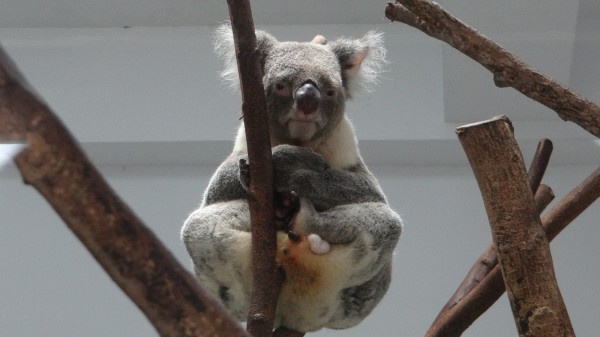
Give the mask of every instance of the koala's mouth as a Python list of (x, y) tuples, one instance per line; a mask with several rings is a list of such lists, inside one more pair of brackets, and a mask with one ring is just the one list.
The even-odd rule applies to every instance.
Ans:
[(288, 123), (288, 128), (290, 135), (293, 139), (297, 139), (301, 141), (309, 141), (315, 135), (319, 128), (316, 118), (310, 119), (290, 119)]

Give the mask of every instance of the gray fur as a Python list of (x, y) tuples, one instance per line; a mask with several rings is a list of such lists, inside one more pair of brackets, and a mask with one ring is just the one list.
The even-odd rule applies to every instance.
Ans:
[[(361, 87), (368, 87), (375, 82), (385, 63), (385, 50), (380, 33), (371, 32), (360, 39), (345, 38), (322, 44), (307, 42), (279, 42), (268, 33), (257, 31), (258, 51), (261, 55), (272, 145), (276, 192), (295, 191), (302, 201), (302, 206), (292, 223), (294, 230), (303, 235), (315, 234), (331, 245), (331, 250), (324, 254), (307, 255), (318, 267), (317, 274), (323, 282), (319, 287), (309, 289), (301, 299), (293, 299), (299, 290), (288, 285), (295, 280), (288, 277), (279, 300), (277, 324), (303, 332), (314, 331), (323, 327), (346, 328), (357, 324), (368, 315), (384, 295), (390, 283), (392, 253), (400, 235), (402, 226), (400, 218), (388, 205), (376, 179), (367, 168), (360, 156), (353, 128), (344, 113), (346, 100)], [(242, 124), (232, 154), (220, 166), (211, 179), (200, 207), (189, 216), (182, 229), (182, 238), (192, 259), (197, 277), (211, 291), (222, 300), (231, 313), (241, 320), (246, 319), (252, 282), (250, 254), (250, 223), (244, 174), (239, 165), (240, 159), (247, 159), (244, 133)], [(215, 34), (215, 48), (226, 64), (222, 76), (228, 81), (238, 83), (230, 26), (224, 25)], [(303, 92), (298, 89), (307, 84), (319, 94), (304, 98), (312, 104), (299, 104)]]

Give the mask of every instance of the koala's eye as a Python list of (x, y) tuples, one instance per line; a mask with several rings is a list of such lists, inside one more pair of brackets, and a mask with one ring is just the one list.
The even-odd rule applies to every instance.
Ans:
[(329, 97), (334, 97), (336, 93), (337, 92), (333, 89), (329, 89), (326, 91), (326, 95)]
[(280, 82), (275, 84), (275, 90), (279, 92), (283, 92), (286, 88), (286, 85), (283, 83)]

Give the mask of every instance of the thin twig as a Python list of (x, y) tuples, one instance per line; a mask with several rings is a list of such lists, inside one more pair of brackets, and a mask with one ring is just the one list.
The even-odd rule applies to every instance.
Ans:
[(529, 66), (496, 43), (454, 17), (437, 4), (426, 0), (399, 0), (394, 4), (388, 4), (385, 12), (387, 19), (403, 22), (422, 31), (428, 35), (445, 42), (479, 63), (493, 73), (495, 84), (499, 87), (512, 87), (528, 97), (544, 105), (553, 110), (564, 120), (574, 122), (595, 136), (600, 138), (600, 107), (594, 103), (574, 93), (567, 88)]
[(553, 239), (570, 223), (588, 207), (600, 197), (600, 168), (598, 168), (586, 179), (572, 190), (552, 208), (553, 209), (542, 216), (542, 221), (546, 229), (546, 233), (549, 240)]
[(15, 161), (25, 182), (36, 188), (45, 198), (115, 282), (145, 314), (162, 337), (191, 336), (247, 336), (234, 319), (229, 316), (219, 302), (202, 289), (194, 277), (182, 267), (159, 240), (117, 196), (79, 147), (69, 132), (47, 106), (35, 96), (8, 56), (0, 47), (0, 138), (26, 142), (28, 147), (16, 157)]
[(535, 194), (542, 180), (544, 174), (547, 168), (549, 161), (553, 148), (552, 142), (548, 139), (543, 139), (539, 141), (537, 149), (528, 171), (529, 177), (529, 181), (532, 192)]

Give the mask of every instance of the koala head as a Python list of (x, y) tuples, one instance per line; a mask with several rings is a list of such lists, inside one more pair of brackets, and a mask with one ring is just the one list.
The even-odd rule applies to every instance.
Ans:
[[(324, 138), (333, 132), (344, 117), (345, 101), (362, 88), (369, 89), (370, 85), (375, 83), (385, 64), (385, 51), (381, 33), (370, 32), (360, 39), (342, 38), (329, 42), (319, 35), (311, 42), (279, 42), (271, 35), (263, 31), (256, 31), (259, 53), (260, 53), (270, 130), (273, 143), (280, 144), (304, 145)], [(225, 68), (221, 76), (234, 86), (238, 85), (237, 69), (231, 29), (229, 25), (222, 25), (215, 34), (215, 45), (217, 51), (225, 61)]]

